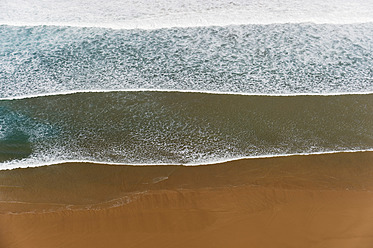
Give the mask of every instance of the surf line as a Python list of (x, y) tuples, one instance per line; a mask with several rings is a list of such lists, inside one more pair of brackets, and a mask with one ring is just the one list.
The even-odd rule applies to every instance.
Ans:
[(320, 19), (319, 21), (314, 18), (301, 18), (297, 20), (291, 20), (283, 18), (268, 21), (262, 20), (249, 20), (245, 21), (239, 20), (232, 20), (220, 19), (215, 16), (211, 16), (209, 22), (203, 22), (201, 23), (197, 22), (191, 23), (190, 21), (191, 17), (180, 15), (182, 20), (178, 23), (173, 22), (171, 17), (165, 20), (161, 18), (148, 19), (146, 18), (129, 20), (125, 22), (116, 21), (104, 23), (82, 22), (62, 22), (56, 21), (52, 22), (38, 21), (40, 22), (14, 21), (0, 21), (0, 26), (31, 27), (45, 26), (56, 27), (94, 28), (110, 29), (115, 30), (158, 30), (163, 29), (186, 28), (218, 27), (253, 25), (263, 25), (286, 24), (304, 24), (327, 25), (356, 25), (360, 24), (373, 23), (373, 17), (365, 17), (358, 19), (355, 17), (348, 18), (341, 16), (341, 18), (335, 18), (330, 20)]
[(63, 164), (68, 163), (85, 163), (103, 165), (133, 166), (201, 166), (219, 164), (234, 161), (250, 159), (280, 158), (281, 157), (304, 156), (318, 155), (329, 154), (350, 153), (354, 153), (373, 152), (373, 148), (369, 149), (352, 150), (336, 151), (326, 151), (320, 152), (302, 153), (280, 154), (272, 154), (252, 156), (245, 156), (233, 158), (211, 160), (209, 161), (198, 163), (160, 163), (130, 163), (108, 162), (103, 161), (87, 160), (84, 159), (80, 160), (57, 160), (46, 162), (36, 162), (29, 161), (33, 159), (16, 160), (7, 162), (0, 164), (0, 170), (9, 170), (21, 168), (31, 168), (47, 166)]
[(200, 90), (188, 90), (166, 89), (138, 88), (140, 89), (112, 89), (104, 90), (76, 90), (56, 92), (49, 93), (35, 94), (26, 95), (18, 96), (0, 97), (0, 101), (4, 101), (25, 99), (43, 97), (65, 95), (69, 95), (81, 93), (102, 93), (137, 92), (151, 92), (186, 93), (198, 93), (202, 94), (225, 95), (231, 95), (254, 96), (285, 97), (308, 96), (330, 96), (353, 95), (368, 95), (373, 94), (373, 91), (361, 92), (331, 92), (325, 93), (321, 92), (301, 93), (259, 93), (237, 92), (218, 91)]

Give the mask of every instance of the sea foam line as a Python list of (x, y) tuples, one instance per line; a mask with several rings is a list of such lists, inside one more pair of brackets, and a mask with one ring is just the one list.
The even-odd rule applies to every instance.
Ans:
[[(121, 163), (100, 161), (90, 160), (56, 160), (47, 162), (31, 163), (33, 164), (28, 163), (27, 159), (8, 162), (3, 163), (3, 165), (0, 164), (0, 170), (11, 170), (21, 168), (31, 168), (63, 164), (68, 163), (87, 163), (99, 165), (107, 165), (130, 166), (202, 166), (209, 165), (220, 164), (228, 162), (249, 159), (254, 159), (277, 158), (281, 157), (302, 156), (320, 155), (327, 154), (350, 153), (373, 152), (373, 148), (371, 149), (350, 150), (336, 151), (325, 151), (321, 152), (301, 153), (277, 154), (273, 154), (250, 156), (245, 156), (232, 158), (211, 160), (209, 161), (198, 163), (135, 163)], [(1, 166), (5, 165), (5, 167)]]
[(161, 29), (184, 28), (212, 27), (225, 27), (229, 26), (252, 25), (264, 25), (287, 24), (303, 24), (310, 23), (318, 25), (325, 25), (329, 24), (334, 25), (349, 25), (368, 24), (373, 23), (373, 18), (369, 19), (356, 20), (336, 21), (318, 21), (314, 19), (294, 20), (289, 20), (263, 21), (237, 22), (229, 22), (223, 23), (219, 22), (203, 23), (187, 23), (189, 22), (174, 24), (166, 24), (164, 23), (156, 25), (148, 21), (149, 23), (138, 24), (118, 23), (80, 23), (58, 22), (8, 22), (0, 21), (0, 25), (12, 26), (19, 27), (36, 27), (40, 26), (61, 27), (91, 28), (100, 28), (116, 30), (156, 30)]
[(315, 93), (257, 93), (235, 92), (216, 91), (190, 90), (158, 89), (144, 88), (137, 89), (120, 89), (98, 90), (76, 90), (47, 93), (30, 95), (26, 95), (10, 97), (0, 97), (0, 101), (9, 100), (16, 100), (33, 98), (64, 95), (69, 95), (81, 93), (104, 93), (127, 92), (156, 92), (179, 93), (198, 93), (202, 94), (225, 95), (231, 95), (254, 96), (282, 97), (310, 96), (329, 96), (352, 95), (368, 95), (373, 94), (373, 91), (361, 92), (347, 92)]

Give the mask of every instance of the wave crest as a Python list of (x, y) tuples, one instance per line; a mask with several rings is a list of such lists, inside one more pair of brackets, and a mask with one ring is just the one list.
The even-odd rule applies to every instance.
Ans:
[(0, 4), (0, 23), (10, 25), (46, 25), (113, 28), (120, 29), (155, 29), (177, 27), (219, 26), (256, 24), (291, 23), (301, 23), (306, 22), (340, 24), (373, 22), (373, 5), (372, 1), (354, 0), (333, 0), (329, 1), (317, 0), (282, 0), (278, 1), (264, 0), (249, 1), (239, 0), (210, 0), (206, 1), (190, 0), (186, 1), (170, 0), (151, 1), (119, 0), (104, 1), (99, 0), (53, 1), (35, 1), (31, 3), (27, 0), (13, 0)]

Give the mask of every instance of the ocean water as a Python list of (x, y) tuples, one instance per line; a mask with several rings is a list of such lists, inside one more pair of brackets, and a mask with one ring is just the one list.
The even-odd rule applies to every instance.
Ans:
[(325, 24), (289, 24), (249, 25), (222, 27), (177, 28), (154, 30), (115, 30), (99, 28), (81, 28), (48, 26), (26, 27), (0, 26), (0, 41), (2, 45), (0, 77), (0, 98), (4, 99), (82, 91), (139, 90), (191, 91), (204, 92), (251, 94), (333, 94), (373, 92), (373, 23), (366, 24), (335, 25)]
[(143, 1), (65, 1), (31, 1), (17, 0), (0, 2), (0, 107), (0, 169), (46, 165), (66, 161), (85, 161), (122, 164), (203, 164), (242, 158), (351, 151), (373, 150), (373, 4), (368, 1), (273, 1)]

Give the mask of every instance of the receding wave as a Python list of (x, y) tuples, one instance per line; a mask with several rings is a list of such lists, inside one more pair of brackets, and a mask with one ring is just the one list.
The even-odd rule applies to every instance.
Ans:
[(251, 93), (221, 92), (210, 91), (190, 90), (179, 90), (157, 89), (144, 89), (138, 88), (140, 89), (133, 89), (111, 90), (81, 90), (60, 92), (41, 94), (28, 95), (18, 96), (10, 98), (0, 98), (0, 100), (15, 100), (33, 98), (41, 97), (54, 96), (69, 95), (79, 93), (107, 93), (130, 92), (155, 92), (178, 93), (199, 93), (203, 94), (224, 95), (228, 95), (249, 96), (270, 96), (283, 97), (306, 96), (330, 96), (353, 95), (368, 95), (373, 94), (373, 92), (363, 91), (365, 92), (347, 92), (325, 93), (303, 93), (281, 94), (282, 93), (274, 94), (263, 94)]
[(87, 161), (124, 164), (200, 164), (246, 157), (254, 157), (322, 153), (341, 151), (360, 151), (373, 149), (373, 95), (305, 96), (280, 97), (270, 96), (251, 96), (169, 92), (103, 92), (99, 93), (80, 93), (0, 101), (1, 122), (0, 127), (0, 169), (7, 169), (56, 163), (63, 161)]
[(64, 26), (97, 27), (124, 29), (154, 29), (178, 27), (215, 26), (257, 24), (290, 23), (299, 23), (306, 22), (340, 24), (373, 22), (373, 1), (359, 0), (280, 0), (276, 1), (268, 0), (257, 0), (253, 1), (239, 0), (208, 0), (204, 1), (192, 0), (185, 1), (171, 0), (152, 0), (148, 1), (126, 0), (118, 0), (104, 1), (100, 0), (50, 1), (33, 1), (31, 5), (29, 0), (13, 0), (0, 3), (0, 23), (14, 25), (49, 25)]
[(329, 95), (345, 93), (359, 94), (365, 92), (373, 92), (373, 51), (373, 23), (369, 24), (337, 25), (291, 24), (230, 26), (230, 27), (180, 28), (147, 31), (143, 30), (117, 30), (94, 28), (48, 27), (22, 27), (0, 26), (0, 40), (2, 47), (0, 54), (0, 99), (8, 99), (44, 95), (60, 94), (66, 92), (93, 91), (136, 90), (142, 89), (172, 91), (222, 92), (253, 95), (286, 95), (309, 94)]

